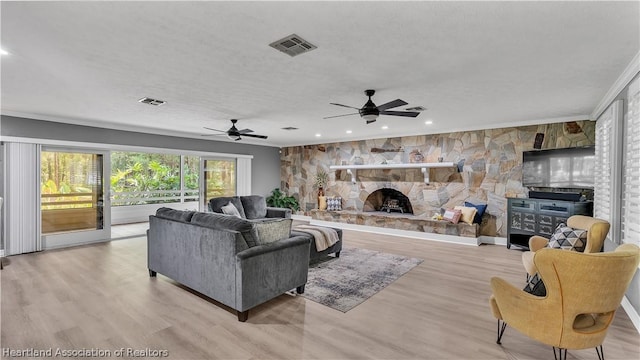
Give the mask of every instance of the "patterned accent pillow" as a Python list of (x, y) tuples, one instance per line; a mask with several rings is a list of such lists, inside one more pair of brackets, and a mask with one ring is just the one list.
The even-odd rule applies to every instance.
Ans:
[(235, 216), (239, 218), (241, 218), (241, 216), (237, 208), (230, 202), (228, 204), (221, 207), (221, 210), (223, 214)]
[(254, 226), (257, 230), (257, 234), (256, 245), (262, 245), (270, 243), (289, 238), (291, 234), (292, 219), (289, 218), (287, 219), (284, 218), (271, 221), (266, 221), (255, 223)]
[(564, 223), (560, 223), (551, 237), (548, 246), (550, 248), (555, 248), (583, 252), (585, 248), (587, 239), (587, 230), (576, 229), (569, 227)]
[(342, 209), (342, 198), (340, 197), (331, 197), (333, 198), (328, 198), (326, 199), (327, 203), (327, 211), (341, 211)]
[(443, 217), (443, 219), (449, 221), (454, 224), (457, 224), (460, 220), (462, 214), (461, 210), (455, 209), (448, 209), (444, 212)]
[(538, 273), (537, 273), (529, 278), (525, 287), (523, 290), (533, 295), (540, 296), (546, 296), (546, 288)]

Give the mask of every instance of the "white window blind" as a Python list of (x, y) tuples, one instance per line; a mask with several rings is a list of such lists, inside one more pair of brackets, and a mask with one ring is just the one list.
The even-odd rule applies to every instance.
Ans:
[(622, 207), (622, 241), (626, 243), (632, 243), (640, 245), (640, 77), (630, 84), (628, 92), (628, 106), (625, 130), (626, 134), (625, 145), (625, 153), (626, 159), (622, 177), (624, 195)]
[(612, 149), (612, 142), (614, 119), (612, 106), (610, 107), (597, 119), (596, 128), (595, 171), (594, 188), (594, 217), (612, 222), (612, 192), (613, 188), (612, 183)]

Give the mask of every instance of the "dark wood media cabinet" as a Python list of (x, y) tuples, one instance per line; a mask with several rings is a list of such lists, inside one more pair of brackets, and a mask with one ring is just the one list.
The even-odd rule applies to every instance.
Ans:
[(511, 245), (515, 245), (521, 248), (528, 250), (528, 243), (530, 236), (537, 235), (547, 238), (551, 236), (559, 223), (566, 223), (568, 217), (575, 215), (583, 215), (592, 216), (593, 208), (593, 201), (572, 201), (526, 198), (508, 198), (507, 213), (508, 218), (507, 231), (507, 248), (511, 249)]

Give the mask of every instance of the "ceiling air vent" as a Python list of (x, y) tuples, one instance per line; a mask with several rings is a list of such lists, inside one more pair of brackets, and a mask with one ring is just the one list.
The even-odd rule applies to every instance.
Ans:
[(138, 100), (140, 103), (143, 103), (151, 105), (158, 106), (162, 105), (166, 103), (166, 101), (159, 100), (146, 97), (145, 97)]
[(303, 39), (295, 34), (293, 34), (269, 44), (272, 47), (293, 57), (310, 51), (317, 48), (316, 46)]
[(291, 127), (290, 126), (288, 127), (284, 127), (280, 129), (291, 131), (293, 130), (297, 130), (299, 129), (295, 127)]
[(428, 109), (422, 106), (414, 106), (416, 107), (411, 107), (404, 109), (407, 111), (415, 111), (419, 112), (427, 110)]

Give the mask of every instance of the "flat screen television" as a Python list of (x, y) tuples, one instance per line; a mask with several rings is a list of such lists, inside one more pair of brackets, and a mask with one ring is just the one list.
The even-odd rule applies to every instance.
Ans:
[(539, 187), (581, 189), (593, 189), (594, 185), (595, 169), (595, 146), (543, 150), (527, 151), (523, 152), (523, 175), (522, 182), (525, 187)]

